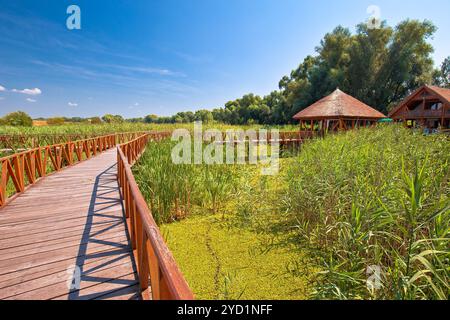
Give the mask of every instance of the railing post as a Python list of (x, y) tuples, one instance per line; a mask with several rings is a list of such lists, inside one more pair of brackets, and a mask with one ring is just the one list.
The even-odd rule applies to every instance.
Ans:
[(18, 188), (17, 192), (23, 192), (24, 190), (24, 156), (22, 155), (18, 155), (13, 158), (13, 163), (15, 174), (16, 180), (17, 178)]
[(0, 185), (0, 207), (2, 207), (6, 202), (7, 195), (6, 194), (6, 189), (8, 180), (7, 171), (8, 170), (7, 165), (8, 165), (7, 162), (9, 160), (3, 160), (1, 164), (1, 168)]

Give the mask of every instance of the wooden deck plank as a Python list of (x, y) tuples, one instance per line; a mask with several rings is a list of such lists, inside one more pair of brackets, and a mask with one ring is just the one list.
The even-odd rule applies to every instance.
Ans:
[[(67, 272), (67, 266), (71, 266), (76, 265), (77, 257), (73, 257), (68, 259), (47, 264), (27, 269), (23, 269), (12, 273), (8, 273), (0, 276), (0, 288), (3, 288), (11, 286), (57, 273), (61, 271)], [(91, 258), (84, 264), (83, 269), (88, 271), (104, 264), (108, 264), (112, 261), (123, 259), (127, 257), (131, 257), (131, 251), (128, 249), (124, 249), (120, 252), (114, 249), (102, 251), (103, 254), (95, 258)]]
[[(81, 225), (79, 226), (66, 228), (46, 231), (29, 235), (28, 234), (16, 236), (17, 237), (4, 238), (0, 243), (0, 250), (23, 246), (35, 244), (45, 244), (46, 242), (68, 238), (72, 236), (83, 235), (89, 236), (89, 232), (85, 230), (85, 225)], [(108, 222), (101, 224), (95, 224), (90, 226), (90, 231), (96, 231), (100, 232), (108, 228), (112, 228), (116, 227), (120, 228), (124, 226), (119, 222)]]
[[(47, 222), (42, 222), (30, 223), (22, 225), (10, 225), (0, 228), (0, 239), (6, 239), (19, 238), (24, 236), (49, 232), (49, 233), (53, 231), (60, 232), (65, 232), (69, 229), (78, 228), (82, 227), (82, 228), (100, 225), (105, 224), (111, 224), (111, 218), (107, 217), (101, 217), (96, 220), (98, 222), (86, 224), (86, 217), (80, 216), (82, 217), (68, 217), (63, 219), (65, 223), (64, 226), (59, 226), (59, 224), (51, 225)], [(53, 221), (54, 224), (57, 221)], [(31, 227), (32, 231), (29, 231)]]
[[(0, 293), (0, 299), (4, 299), (9, 298), (23, 294), (31, 296), (28, 292), (42, 289), (49, 293), (50, 293), (52, 289), (59, 288), (59, 293), (54, 294), (53, 296), (57, 296), (60, 294), (65, 294), (67, 291), (67, 286), (63, 285), (67, 283), (67, 270), (62, 270), (46, 276), (22, 282), (16, 285), (3, 288)], [(96, 269), (92, 272), (83, 272), (83, 278), (92, 277), (110, 277), (116, 275), (117, 273), (116, 267), (121, 266), (126, 270), (129, 271), (128, 264), (132, 263), (130, 255), (122, 259), (115, 261), (112, 260), (102, 264), (97, 263), (98, 269)], [(33, 296), (39, 295), (39, 291), (36, 291)], [(40, 298), (45, 298), (41, 294)]]
[[(41, 180), (0, 210), (0, 299), (103, 299), (133, 299), (140, 298), (135, 266), (127, 232), (120, 193), (116, 178), (116, 150), (112, 149), (88, 160), (49, 176)], [(79, 266), (80, 288), (69, 289), (68, 283), (75, 277), (70, 271), (75, 266)]]

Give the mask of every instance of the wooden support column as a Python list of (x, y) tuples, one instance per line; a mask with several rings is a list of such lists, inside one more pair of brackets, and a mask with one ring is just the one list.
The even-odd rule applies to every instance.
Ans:
[(444, 120), (446, 108), (447, 103), (446, 105), (446, 103), (442, 103), (442, 109), (441, 124), (441, 131), (444, 127)]

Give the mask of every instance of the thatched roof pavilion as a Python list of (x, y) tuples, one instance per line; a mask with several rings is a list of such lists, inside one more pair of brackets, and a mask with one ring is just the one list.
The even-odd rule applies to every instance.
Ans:
[(382, 119), (387, 117), (380, 112), (351, 96), (337, 89), (333, 93), (322, 99), (296, 114), (293, 118), (300, 121), (301, 129), (307, 128), (307, 124), (312, 132), (317, 127), (321, 132), (340, 130), (346, 130), (358, 127), (371, 125)]

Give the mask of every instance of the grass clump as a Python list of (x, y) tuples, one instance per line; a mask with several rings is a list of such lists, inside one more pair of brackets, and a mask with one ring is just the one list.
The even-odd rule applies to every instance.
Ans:
[[(450, 188), (449, 173), (449, 162), (450, 146), (447, 136), (424, 136), (395, 125), (374, 129), (365, 129), (334, 136), (306, 145), (299, 157), (291, 164), (286, 177), (289, 186), (284, 197), (290, 214), (291, 225), (296, 228), (298, 241), (313, 251), (316, 258), (316, 264), (321, 270), (313, 297), (328, 299), (449, 299), (449, 192)], [(373, 266), (380, 267), (379, 287), (375, 288), (367, 282)]]

